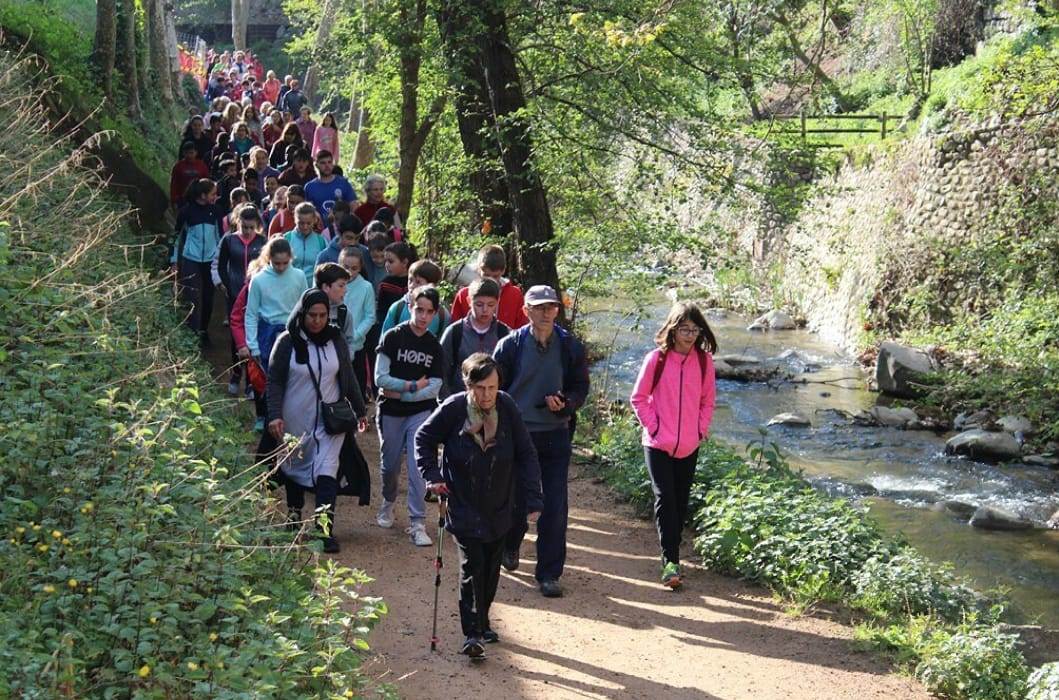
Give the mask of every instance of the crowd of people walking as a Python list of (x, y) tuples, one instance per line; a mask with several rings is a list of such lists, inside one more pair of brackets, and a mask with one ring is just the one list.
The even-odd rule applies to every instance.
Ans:
[[(207, 344), (215, 293), (223, 295), (230, 338), (229, 393), (254, 401), (260, 453), (275, 459), (275, 481), (284, 486), (289, 527), (300, 532), (313, 523), (327, 553), (341, 550), (334, 526), (337, 496), (354, 495), (363, 506), (372, 500), (371, 471), (356, 439), (374, 419), (380, 442), (381, 501), (374, 522), (383, 529), (397, 525), (402, 463), (405, 467), (407, 535), (415, 547), (435, 544), (426, 529), (428, 502), (440, 501), (459, 555), (463, 652), (476, 658), (498, 637), (488, 618), (502, 567), (516, 572), (529, 525), (537, 524), (535, 577), (543, 597), (560, 597), (567, 550), (568, 480), (576, 413), (588, 399), (590, 382), (585, 349), (577, 337), (558, 322), (563, 304), (556, 289), (540, 284), (524, 290), (506, 277), (508, 265), (503, 246), (485, 244), (478, 253), (477, 280), (457, 292), (448, 309), (438, 287), (445, 274), (437, 262), (420, 259), (387, 195), (382, 175), (367, 176), (359, 194), (339, 166), (340, 133), (331, 113), (316, 122), (310, 104), (291, 75), (280, 81), (243, 52), (216, 55), (204, 96), (204, 112), (187, 120), (171, 176), (170, 197), (177, 214), (171, 261), (188, 326)], [(692, 304), (675, 305), (643, 363), (630, 403), (641, 423), (662, 557), (661, 583), (672, 589), (682, 585), (679, 551), (698, 447), (709, 431), (715, 395), (712, 355), (717, 343), (702, 313)], [(307, 491), (316, 499), (311, 519), (302, 517)]]

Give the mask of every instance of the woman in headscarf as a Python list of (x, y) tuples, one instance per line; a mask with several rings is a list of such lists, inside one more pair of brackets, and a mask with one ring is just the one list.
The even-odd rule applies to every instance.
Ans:
[[(534, 446), (515, 401), (507, 394), (499, 391), (500, 380), (497, 362), (486, 353), (474, 353), (462, 363), (462, 374), (467, 390), (452, 395), (429, 416), (415, 435), (416, 461), (430, 492), (447, 497), (445, 525), (456, 541), (459, 554), (460, 576), (459, 609), (465, 641), (461, 651), (474, 659), (484, 654), (483, 644), (500, 641), (491, 627), (489, 612), (497, 587), (505, 536), (512, 524), (517, 491), (524, 491), (530, 522), (535, 522), (543, 506), (539, 466)], [(444, 444), (442, 463), (438, 466), (437, 449)]]
[(329, 324), (329, 300), (325, 292), (315, 288), (305, 292), (291, 314), (286, 329), (275, 342), (270, 359), (267, 398), (270, 436), (282, 444), (285, 435), (293, 435), (299, 441), (293, 450), (281, 452), (280, 470), (286, 486), (289, 523), (299, 523), (306, 490), (315, 492), (316, 510), (325, 553), (337, 553), (340, 548), (333, 531), (335, 501), (339, 490), (340, 468), (349, 449), (357, 450), (352, 425), (348, 433), (331, 434), (326, 428), (322, 405), (347, 400), (357, 419), (356, 431), (366, 430), (366, 412), (363, 398), (353, 374), (349, 349), (338, 328)]

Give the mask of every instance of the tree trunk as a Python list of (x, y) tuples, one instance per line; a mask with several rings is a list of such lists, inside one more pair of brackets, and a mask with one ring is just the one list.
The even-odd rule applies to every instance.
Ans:
[[(470, 175), (468, 184), (477, 197), (480, 210), (474, 228), (480, 230), (485, 222), (489, 222), (491, 234), (503, 239), (513, 232), (513, 221), (507, 186), (500, 161), (499, 147), (496, 141), (491, 103), (482, 63), (482, 51), (474, 29), (481, 21), (475, 9), (458, 1), (443, 2), (437, 17), (449, 66), (449, 78), (454, 90), (457, 124), (465, 154), (475, 162), (475, 169)], [(519, 276), (519, 263), (516, 255), (508, 263), (513, 276)]]
[(93, 50), (93, 62), (100, 74), (104, 94), (107, 100), (113, 100), (113, 74), (115, 70), (117, 31), (116, 4), (115, 0), (97, 0), (97, 22)]
[(145, 0), (147, 11), (150, 57), (150, 62), (154, 75), (155, 86), (160, 97), (166, 103), (172, 103), (174, 99), (174, 91), (169, 66), (166, 38), (166, 25), (164, 17), (163, 0)]
[(355, 150), (353, 165), (354, 169), (365, 169), (373, 163), (375, 147), (370, 135), (370, 114), (366, 107), (361, 106), (358, 116), (357, 133), (357, 140)]
[[(319, 69), (318, 64), (320, 60), (329, 57), (330, 53), (327, 49), (339, 4), (339, 0), (324, 0), (320, 22), (317, 29), (311, 54), (311, 59), (303, 80), (302, 90), (310, 102), (316, 102), (316, 93), (319, 88)], [(242, 0), (246, 3), (250, 0)]]
[(171, 83), (173, 87), (174, 98), (183, 99), (183, 76), (181, 70), (177, 37), (172, 6), (170, 2), (165, 0), (163, 18), (165, 33), (165, 47)]
[[(547, 284), (560, 290), (556, 261), (553, 225), (544, 188), (533, 163), (532, 125), (525, 115), (526, 104), (503, 13), (493, 0), (449, 0), (443, 3), (439, 18), (447, 51), (457, 70), (450, 72), (458, 98), (457, 113), (468, 107), (471, 113), (461, 115), (460, 128), (465, 150), (471, 156), (499, 154), (502, 165), (505, 198), (492, 200), (493, 209), (502, 208), (509, 212), (518, 247), (517, 262), (526, 285)], [(468, 127), (483, 123), (488, 131), (496, 135), (491, 144), (483, 141), (480, 133), (470, 134)], [(481, 195), (497, 197), (497, 187), (491, 186), (482, 190)]]
[(400, 152), (400, 162), (398, 174), (398, 192), (395, 204), (402, 221), (407, 222), (413, 198), (416, 174), (421, 153), (424, 145), (433, 127), (440, 118), (446, 103), (446, 98), (442, 95), (435, 99), (427, 115), (417, 128), (412, 129), (411, 138), (406, 141), (404, 120), (402, 117)]
[(232, 40), (236, 51), (245, 51), (247, 47), (247, 30), (249, 15), (249, 0), (231, 0), (232, 32)]
[(148, 0), (142, 0), (142, 31), (137, 37), (139, 44), (139, 53), (137, 59), (139, 71), (139, 86), (143, 94), (151, 93), (152, 85), (150, 58), (151, 54), (150, 43), (150, 12)]
[(126, 78), (127, 105), (129, 116), (138, 120), (142, 114), (140, 99), (139, 78), (136, 47), (137, 14), (135, 0), (122, 0), (122, 19), (124, 31), (122, 54), (122, 70)]
[(401, 6), (400, 15), (402, 31), (397, 40), (400, 50), (401, 115), (399, 129), (399, 158), (398, 187), (396, 206), (402, 220), (407, 222), (415, 185), (415, 177), (421, 151), (431, 130), (441, 115), (446, 101), (443, 95), (435, 99), (422, 122), (419, 121), (418, 89), (423, 47), (423, 29), (427, 14), (427, 0), (415, 0)]

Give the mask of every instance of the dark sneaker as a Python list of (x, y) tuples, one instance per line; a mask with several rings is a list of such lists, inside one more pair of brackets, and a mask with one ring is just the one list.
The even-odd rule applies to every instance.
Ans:
[(540, 591), (544, 597), (555, 598), (561, 597), (563, 595), (563, 591), (559, 583), (556, 579), (546, 579), (539, 582)]
[(300, 530), (302, 523), (302, 513), (300, 509), (290, 508), (289, 507), (287, 517), (287, 526), (288, 530), (296, 532)]
[(323, 547), (323, 553), (334, 554), (340, 552), (340, 546), (336, 538), (332, 537), (322, 537)]
[(519, 552), (517, 549), (513, 551), (509, 551), (505, 550), (502, 554), (501, 564), (507, 571), (516, 571), (519, 567), (520, 561), (519, 556)]
[(473, 659), (480, 658), (484, 655), (484, 647), (482, 641), (475, 637), (468, 637), (465, 641), (461, 649), (461, 654), (464, 654)]
[(499, 636), (496, 632), (491, 629), (486, 629), (482, 636), (482, 642), (487, 644), (498, 643), (500, 640)]

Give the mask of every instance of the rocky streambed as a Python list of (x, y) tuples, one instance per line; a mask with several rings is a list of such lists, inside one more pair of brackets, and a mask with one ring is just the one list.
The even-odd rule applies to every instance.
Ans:
[[(1059, 625), (1059, 532), (1048, 529), (1059, 506), (1059, 478), (1050, 455), (1022, 455), (1023, 440), (1033, 427), (1018, 416), (993, 416), (987, 413), (941, 418), (919, 414), (893, 397), (868, 389), (869, 385), (894, 383), (914, 384), (923, 359), (913, 349), (887, 348), (880, 354), (882, 373), (865, 371), (854, 359), (801, 329), (780, 312), (755, 320), (713, 310), (709, 319), (721, 345), (715, 359), (720, 384), (712, 435), (739, 447), (759, 438), (761, 426), (816, 488), (862, 503), (890, 530), (899, 531), (930, 557), (954, 562), (958, 570), (984, 588), (1003, 584), (1027, 617), (1039, 617), (1049, 625)], [(667, 311), (669, 301), (662, 296), (638, 319), (606, 305), (588, 309), (589, 334), (608, 354), (594, 369), (596, 386), (615, 400), (627, 399), (642, 358)]]

